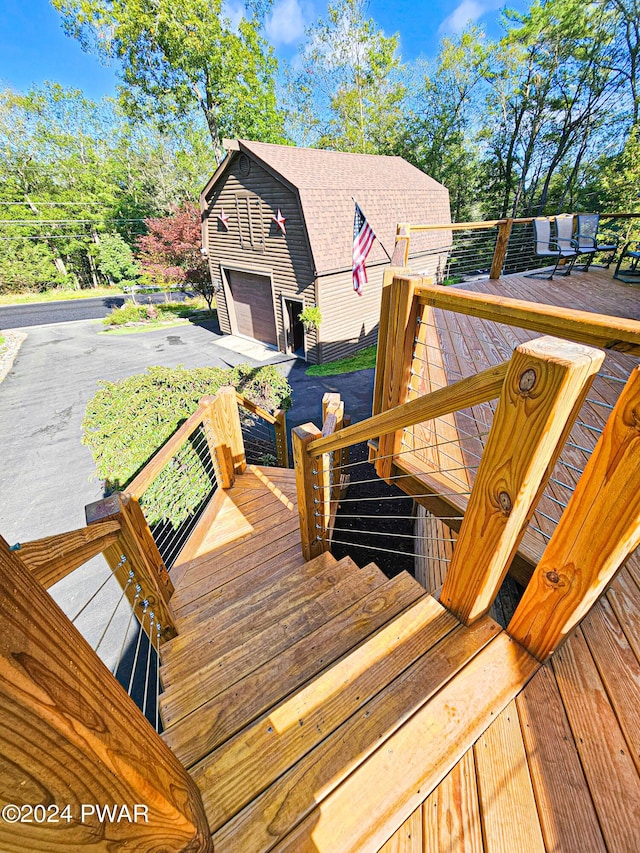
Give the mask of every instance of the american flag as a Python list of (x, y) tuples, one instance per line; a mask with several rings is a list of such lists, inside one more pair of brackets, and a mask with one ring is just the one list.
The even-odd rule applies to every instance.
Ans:
[(363, 285), (367, 283), (367, 276), (365, 262), (376, 236), (356, 201), (355, 203), (354, 231), (353, 244), (353, 286), (356, 293), (361, 296)]

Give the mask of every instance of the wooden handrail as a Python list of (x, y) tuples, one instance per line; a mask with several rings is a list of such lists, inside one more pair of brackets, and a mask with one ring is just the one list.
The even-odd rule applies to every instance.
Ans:
[[(453, 232), (498, 229), (489, 278), (498, 281), (501, 275), (509, 243), (510, 236), (513, 225), (529, 224), (534, 222), (537, 217), (524, 217), (516, 218), (508, 217), (500, 219), (475, 221), (471, 222), (437, 223), (411, 225), (407, 223), (402, 223), (397, 226), (392, 266), (407, 265), (409, 257), (411, 238), (412, 233), (436, 232), (441, 231)], [(600, 213), (601, 220), (631, 219), (640, 218), (640, 213), (620, 213), (614, 214)], [(561, 214), (544, 216), (554, 222), (559, 216), (565, 216), (569, 214)], [(440, 247), (439, 251), (446, 251), (452, 247)]]
[[(413, 225), (405, 223), (398, 225), (398, 234), (400, 228), (404, 229), (402, 236), (407, 236), (407, 232), (422, 232), (438, 230), (475, 230), (490, 229), (510, 221), (514, 224), (531, 224), (537, 217), (528, 217), (512, 218), (506, 217), (501, 219), (465, 222)], [(640, 218), (640, 213), (600, 213), (600, 219), (625, 219)], [(557, 215), (540, 214), (552, 221), (557, 220)]]
[(431, 285), (423, 279), (423, 284), (416, 284), (416, 290), (423, 304), (533, 331), (608, 349), (640, 355), (640, 321), (633, 320), (537, 303), (499, 296)]
[[(154, 611), (157, 621), (161, 625), (160, 640), (164, 642), (176, 635), (175, 621), (169, 602), (174, 590), (174, 586), (154, 540), (138, 501), (134, 496), (117, 492), (109, 497), (85, 506), (85, 513), (88, 526), (101, 525), (108, 521), (117, 521), (119, 529), (116, 541), (104, 550), (104, 556), (118, 582), (132, 605), (136, 616), (147, 634), (151, 629), (150, 623), (141, 618), (141, 613), (134, 609), (142, 604), (136, 595), (135, 584), (128, 583), (129, 571), (134, 570), (137, 583), (141, 586), (144, 599)], [(150, 637), (154, 642), (156, 637)]]
[(499, 396), (507, 369), (508, 361), (419, 398), (408, 402), (396, 408), (373, 416), (343, 429), (334, 435), (312, 439), (306, 446), (306, 451), (311, 457), (315, 457), (388, 434), (423, 421), (440, 417), (465, 408), (487, 402)]
[(121, 527), (119, 520), (113, 519), (98, 523), (92, 526), (15, 545), (12, 550), (17, 551), (21, 560), (31, 571), (34, 577), (47, 589), (92, 558), (103, 552), (107, 547), (117, 541)]
[(169, 461), (184, 444), (192, 433), (204, 420), (208, 405), (213, 397), (206, 397), (201, 400), (197, 409), (166, 442), (147, 463), (144, 467), (127, 486), (127, 492), (138, 499), (154, 480)]
[(251, 401), (238, 392), (236, 390), (236, 401), (244, 408), (263, 419), (272, 424), (276, 423), (276, 417), (266, 410)]

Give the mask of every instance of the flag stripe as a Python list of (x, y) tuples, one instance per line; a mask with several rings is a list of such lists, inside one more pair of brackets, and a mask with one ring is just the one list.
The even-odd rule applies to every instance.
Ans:
[(354, 231), (353, 248), (353, 283), (354, 289), (358, 295), (362, 295), (362, 286), (367, 283), (367, 275), (365, 263), (366, 258), (376, 238), (375, 234), (357, 203), (355, 203)]

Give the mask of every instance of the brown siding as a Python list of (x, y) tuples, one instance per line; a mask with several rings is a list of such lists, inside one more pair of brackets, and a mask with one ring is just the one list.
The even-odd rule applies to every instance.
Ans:
[[(357, 350), (377, 343), (383, 274), (387, 264), (367, 266), (368, 282), (363, 289), (363, 296), (358, 296), (353, 290), (351, 270), (318, 277), (318, 304), (322, 313), (322, 323), (320, 333), (320, 361), (325, 362), (350, 355)], [(410, 265), (418, 274), (435, 275), (437, 267), (447, 261), (445, 255), (431, 255), (410, 257)]]
[[(303, 299), (306, 305), (315, 305), (314, 271), (297, 195), (253, 160), (248, 175), (241, 175), (237, 156), (216, 187), (211, 191), (207, 216), (207, 230), (210, 268), (213, 280), (223, 283), (223, 269), (235, 269), (272, 277), (275, 302), (275, 314), (279, 349), (285, 350), (283, 319), (280, 296)], [(246, 197), (248, 193), (256, 205), (252, 209), (261, 219), (264, 242), (255, 239), (253, 248), (246, 238), (249, 233), (245, 203), (236, 205), (236, 197)], [(225, 291), (218, 294), (218, 309), (221, 331), (232, 333), (232, 325), (226, 300), (229, 291), (225, 286)], [(314, 335), (307, 335), (308, 360), (317, 361), (317, 349)], [(271, 218), (277, 214), (279, 208), (286, 219), (286, 236), (281, 233)], [(217, 218), (222, 207), (229, 218), (227, 232)], [(237, 220), (241, 210), (242, 224)], [(240, 223), (244, 239), (241, 243)]]

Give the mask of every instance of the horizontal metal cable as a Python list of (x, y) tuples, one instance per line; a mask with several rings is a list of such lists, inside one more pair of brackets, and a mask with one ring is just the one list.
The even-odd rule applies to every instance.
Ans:
[(557, 463), (568, 469), (578, 473), (580, 475), (582, 474), (584, 469), (579, 468), (564, 460), (560, 458)]
[(601, 435), (603, 431), (603, 427), (598, 427), (591, 425), (579, 420), (575, 420), (577, 425), (597, 433)]
[(391, 534), (387, 532), (347, 528), (348, 529), (338, 528), (342, 534), (349, 534), (369, 536), (385, 536), (391, 539), (398, 538), (405, 539), (429, 541), (439, 541), (452, 543), (457, 541), (451, 538), (440, 537), (422, 536), (415, 534), (404, 534), (395, 532)]
[[(335, 538), (335, 535), (332, 539), (332, 544), (339, 544), (348, 547), (353, 547), (382, 552), (407, 557), (414, 557), (413, 553), (410, 551), (403, 551), (395, 549), (388, 549), (377, 546), (352, 542), (346, 542)], [(451, 561), (441, 558), (445, 562), (449, 562)]]
[(586, 401), (594, 405), (600, 406), (612, 411), (614, 408), (614, 406), (603, 401), (601, 401), (591, 398), (587, 398)]
[[(339, 519), (348, 518), (352, 518), (378, 520), (414, 520), (418, 517), (415, 515), (406, 515), (396, 514), (389, 515), (367, 514), (353, 514), (339, 513)], [(454, 520), (461, 521), (464, 516), (447, 516), (449, 517), (436, 516), (432, 517), (438, 520)]]
[(142, 592), (141, 588), (138, 583), (136, 586), (136, 594), (131, 605), (131, 611), (126, 629), (123, 636), (123, 640), (121, 646), (114, 668), (113, 667), (112, 672), (116, 677), (122, 658), (127, 639), (135, 613), (135, 609)]
[(554, 477), (550, 477), (549, 480), (553, 483), (571, 492), (575, 491), (575, 484), (568, 484)]
[(566, 441), (566, 446), (574, 448), (589, 455), (593, 452), (593, 448), (586, 448), (572, 441)]
[(125, 597), (128, 590), (135, 578), (133, 570), (130, 570), (128, 579), (126, 584), (122, 591), (121, 595), (116, 604), (97, 644), (93, 650), (97, 653), (112, 623), (116, 613)]
[(604, 379), (622, 384), (626, 384), (629, 378), (624, 378), (612, 376), (612, 375), (600, 372), (597, 376)]
[[(381, 498), (380, 496), (370, 497), (342, 498), (340, 504), (369, 501), (376, 501), (380, 502), (383, 498), (386, 501), (391, 500), (402, 500), (420, 498), (460, 497), (463, 496), (468, 496), (472, 493), (470, 491), (460, 492), (445, 492), (417, 494), (388, 495)], [(369, 483), (372, 481), (363, 481)]]
[(538, 527), (532, 523), (529, 524), (530, 528), (537, 532), (545, 538), (548, 542), (551, 538), (551, 536), (543, 531)]
[[(94, 592), (90, 597), (83, 605), (73, 618), (69, 619), (73, 624), (93, 601), (94, 601), (110, 580), (115, 579), (113, 572), (110, 572), (102, 583)], [(115, 570), (126, 562), (126, 557), (122, 556)]]

